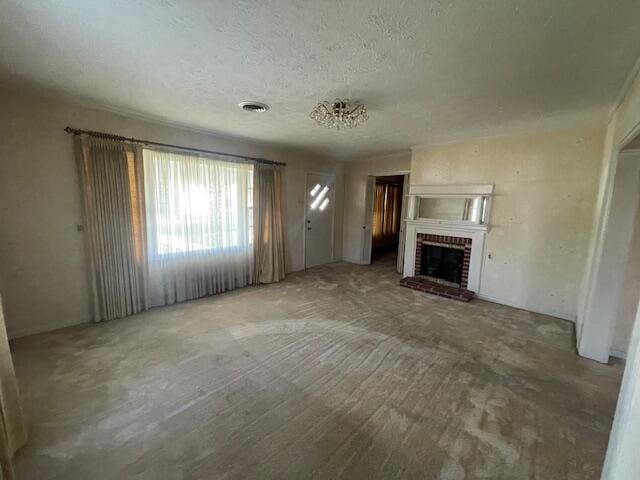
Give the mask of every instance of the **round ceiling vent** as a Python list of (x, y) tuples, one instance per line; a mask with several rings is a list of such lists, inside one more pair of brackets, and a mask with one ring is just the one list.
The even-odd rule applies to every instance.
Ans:
[(248, 112), (254, 112), (258, 113), (267, 111), (270, 107), (264, 103), (253, 101), (247, 101), (239, 103), (239, 107)]

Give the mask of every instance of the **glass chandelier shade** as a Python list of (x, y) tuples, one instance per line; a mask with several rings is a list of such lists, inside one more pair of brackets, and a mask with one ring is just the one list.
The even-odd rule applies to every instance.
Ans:
[(347, 99), (337, 99), (333, 102), (323, 101), (316, 106), (310, 114), (310, 117), (320, 125), (332, 129), (334, 128), (338, 130), (348, 128), (354, 128), (365, 122), (368, 118), (366, 105), (360, 103), (352, 102)]

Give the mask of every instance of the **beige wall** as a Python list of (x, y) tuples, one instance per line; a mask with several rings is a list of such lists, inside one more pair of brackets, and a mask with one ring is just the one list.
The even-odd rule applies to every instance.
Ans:
[(411, 155), (409, 151), (351, 162), (345, 164), (344, 179), (345, 194), (344, 207), (343, 260), (355, 263), (361, 263), (364, 236), (362, 227), (365, 223), (365, 201), (367, 177), (371, 175), (383, 175), (409, 171), (411, 163)]
[(579, 293), (592, 225), (605, 132), (604, 127), (593, 127), (539, 134), (487, 139), (461, 144), (414, 148), (412, 157), (410, 184), (495, 184), (495, 191), (480, 287), (480, 296), (502, 303), (575, 321)]
[(337, 177), (336, 198), (335, 259), (341, 259), (342, 231), (343, 164), (300, 152), (133, 119), (111, 113), (67, 104), (33, 95), (0, 89), (0, 240), (0, 288), (3, 292), (8, 333), (14, 337), (88, 321), (89, 312), (83, 237), (75, 228), (82, 220), (79, 189), (72, 149), (72, 138), (63, 132), (64, 126), (103, 131), (157, 141), (267, 158), (287, 162), (285, 174), (287, 221), (287, 271), (295, 271), (304, 268), (303, 236), (304, 190), (306, 172), (334, 173)]

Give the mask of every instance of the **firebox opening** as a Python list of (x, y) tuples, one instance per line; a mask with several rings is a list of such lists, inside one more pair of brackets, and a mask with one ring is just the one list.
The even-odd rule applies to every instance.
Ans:
[(460, 248), (435, 245), (423, 242), (422, 249), (421, 270), (420, 275), (424, 276), (431, 280), (448, 285), (462, 287), (463, 264), (464, 258), (464, 247)]

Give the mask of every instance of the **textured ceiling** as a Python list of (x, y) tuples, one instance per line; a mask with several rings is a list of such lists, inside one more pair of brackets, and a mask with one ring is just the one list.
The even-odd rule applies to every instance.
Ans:
[[(345, 158), (404, 150), (412, 146), (524, 128), (536, 123), (559, 124), (602, 118), (613, 104), (640, 51), (640, 0), (548, 0), (388, 1), (383, 0), (295, 1), (57, 0), (0, 0), (0, 81), (28, 85), (122, 112), (215, 132), (299, 147)], [(370, 111), (370, 121), (355, 130), (335, 132), (318, 127), (307, 115), (318, 101), (339, 96), (365, 101)], [(237, 102), (256, 99), (272, 105), (266, 114), (249, 114), (238, 109)]]

